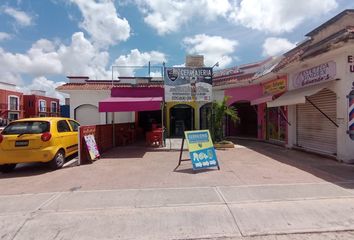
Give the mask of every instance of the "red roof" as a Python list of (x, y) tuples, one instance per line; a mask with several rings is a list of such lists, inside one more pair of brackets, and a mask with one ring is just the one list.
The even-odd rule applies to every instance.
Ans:
[(96, 81), (96, 82), (76, 83), (67, 83), (61, 86), (57, 87), (57, 90), (110, 90), (114, 87), (126, 88), (135, 87), (163, 87), (163, 83), (143, 83), (132, 85), (133, 84), (117, 83), (113, 84), (113, 86), (111, 82), (104, 82), (100, 83)]

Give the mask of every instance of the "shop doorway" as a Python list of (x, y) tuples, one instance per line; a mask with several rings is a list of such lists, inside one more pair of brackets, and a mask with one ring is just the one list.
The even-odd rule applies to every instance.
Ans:
[(162, 114), (161, 110), (157, 110), (155, 111), (142, 111), (138, 112), (138, 128), (142, 129), (144, 133), (145, 133), (152, 130), (152, 129), (153, 124), (155, 124), (157, 128), (162, 126), (162, 120), (161, 122), (162, 117), (161, 114)]
[(194, 110), (191, 106), (184, 104), (179, 104), (171, 108), (170, 113), (170, 136), (173, 137), (182, 137), (184, 133), (183, 131), (192, 130), (194, 129)]
[(200, 129), (210, 129), (211, 127), (211, 120), (210, 122), (212, 111), (212, 103), (208, 103), (204, 105), (200, 108)]
[(235, 123), (230, 120), (232, 119), (228, 118), (227, 120), (228, 132), (227, 131), (228, 136), (244, 137), (251, 138), (257, 138), (257, 106), (252, 106), (249, 101), (245, 102), (238, 102), (231, 105), (236, 108), (239, 117), (239, 121)]

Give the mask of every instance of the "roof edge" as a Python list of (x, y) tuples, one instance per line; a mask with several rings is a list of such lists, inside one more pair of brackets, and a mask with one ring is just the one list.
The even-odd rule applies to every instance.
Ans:
[(330, 24), (331, 24), (337, 21), (343, 17), (345, 15), (349, 13), (354, 13), (354, 9), (345, 9), (345, 10), (341, 12), (327, 21), (311, 31), (304, 36), (306, 36), (311, 37), (323, 29)]

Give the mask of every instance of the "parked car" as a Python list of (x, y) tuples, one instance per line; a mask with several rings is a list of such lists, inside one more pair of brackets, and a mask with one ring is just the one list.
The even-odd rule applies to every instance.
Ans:
[(53, 169), (61, 168), (64, 164), (66, 158), (78, 152), (78, 131), (79, 123), (72, 119), (56, 117), (50, 118), (30, 118), (13, 121), (0, 133), (0, 171), (5, 172), (10, 172), (15, 168), (17, 163), (42, 162), (48, 162)]

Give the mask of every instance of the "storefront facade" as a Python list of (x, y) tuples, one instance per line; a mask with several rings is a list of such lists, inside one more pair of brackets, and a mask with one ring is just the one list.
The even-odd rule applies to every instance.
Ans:
[(287, 141), (288, 121), (287, 106), (283, 106), (273, 107), (267, 108), (267, 103), (277, 98), (287, 91), (288, 84), (287, 83), (287, 76), (274, 76), (274, 74), (268, 74), (268, 78), (267, 78), (261, 82), (263, 96), (258, 99), (252, 101), (251, 104), (258, 106), (259, 116), (259, 123), (260, 129), (259, 138), (270, 142), (278, 144), (285, 145)]
[(350, 60), (354, 53), (353, 51), (354, 43), (346, 43), (343, 47), (323, 53), (315, 58), (310, 58), (298, 64), (294, 64), (280, 71), (287, 72), (289, 77), (288, 86), (288, 92), (272, 102), (267, 103), (268, 107), (278, 107), (283, 106), (288, 108), (288, 119), (291, 124), (288, 128), (288, 146), (302, 149), (335, 157), (337, 160), (352, 163), (354, 160), (354, 142), (351, 138), (350, 132), (351, 114), (350, 99), (348, 98), (353, 87), (354, 78), (354, 74), (351, 70), (351, 64)]
[(227, 104), (236, 108), (238, 115), (240, 121), (234, 122), (227, 118), (226, 123), (225, 135), (229, 137), (236, 137), (256, 139), (263, 139), (263, 134), (262, 127), (264, 123), (262, 119), (264, 118), (264, 105), (260, 107), (256, 104), (250, 104), (255, 100), (260, 98), (263, 96), (263, 92), (261, 84), (255, 80), (256, 74), (263, 71), (264, 66), (269, 64), (273, 61), (271, 57), (262, 61), (233, 67), (216, 72), (214, 78), (214, 84), (213, 93), (217, 96), (213, 98), (219, 101), (223, 99), (219, 96), (227, 96), (228, 98)]

